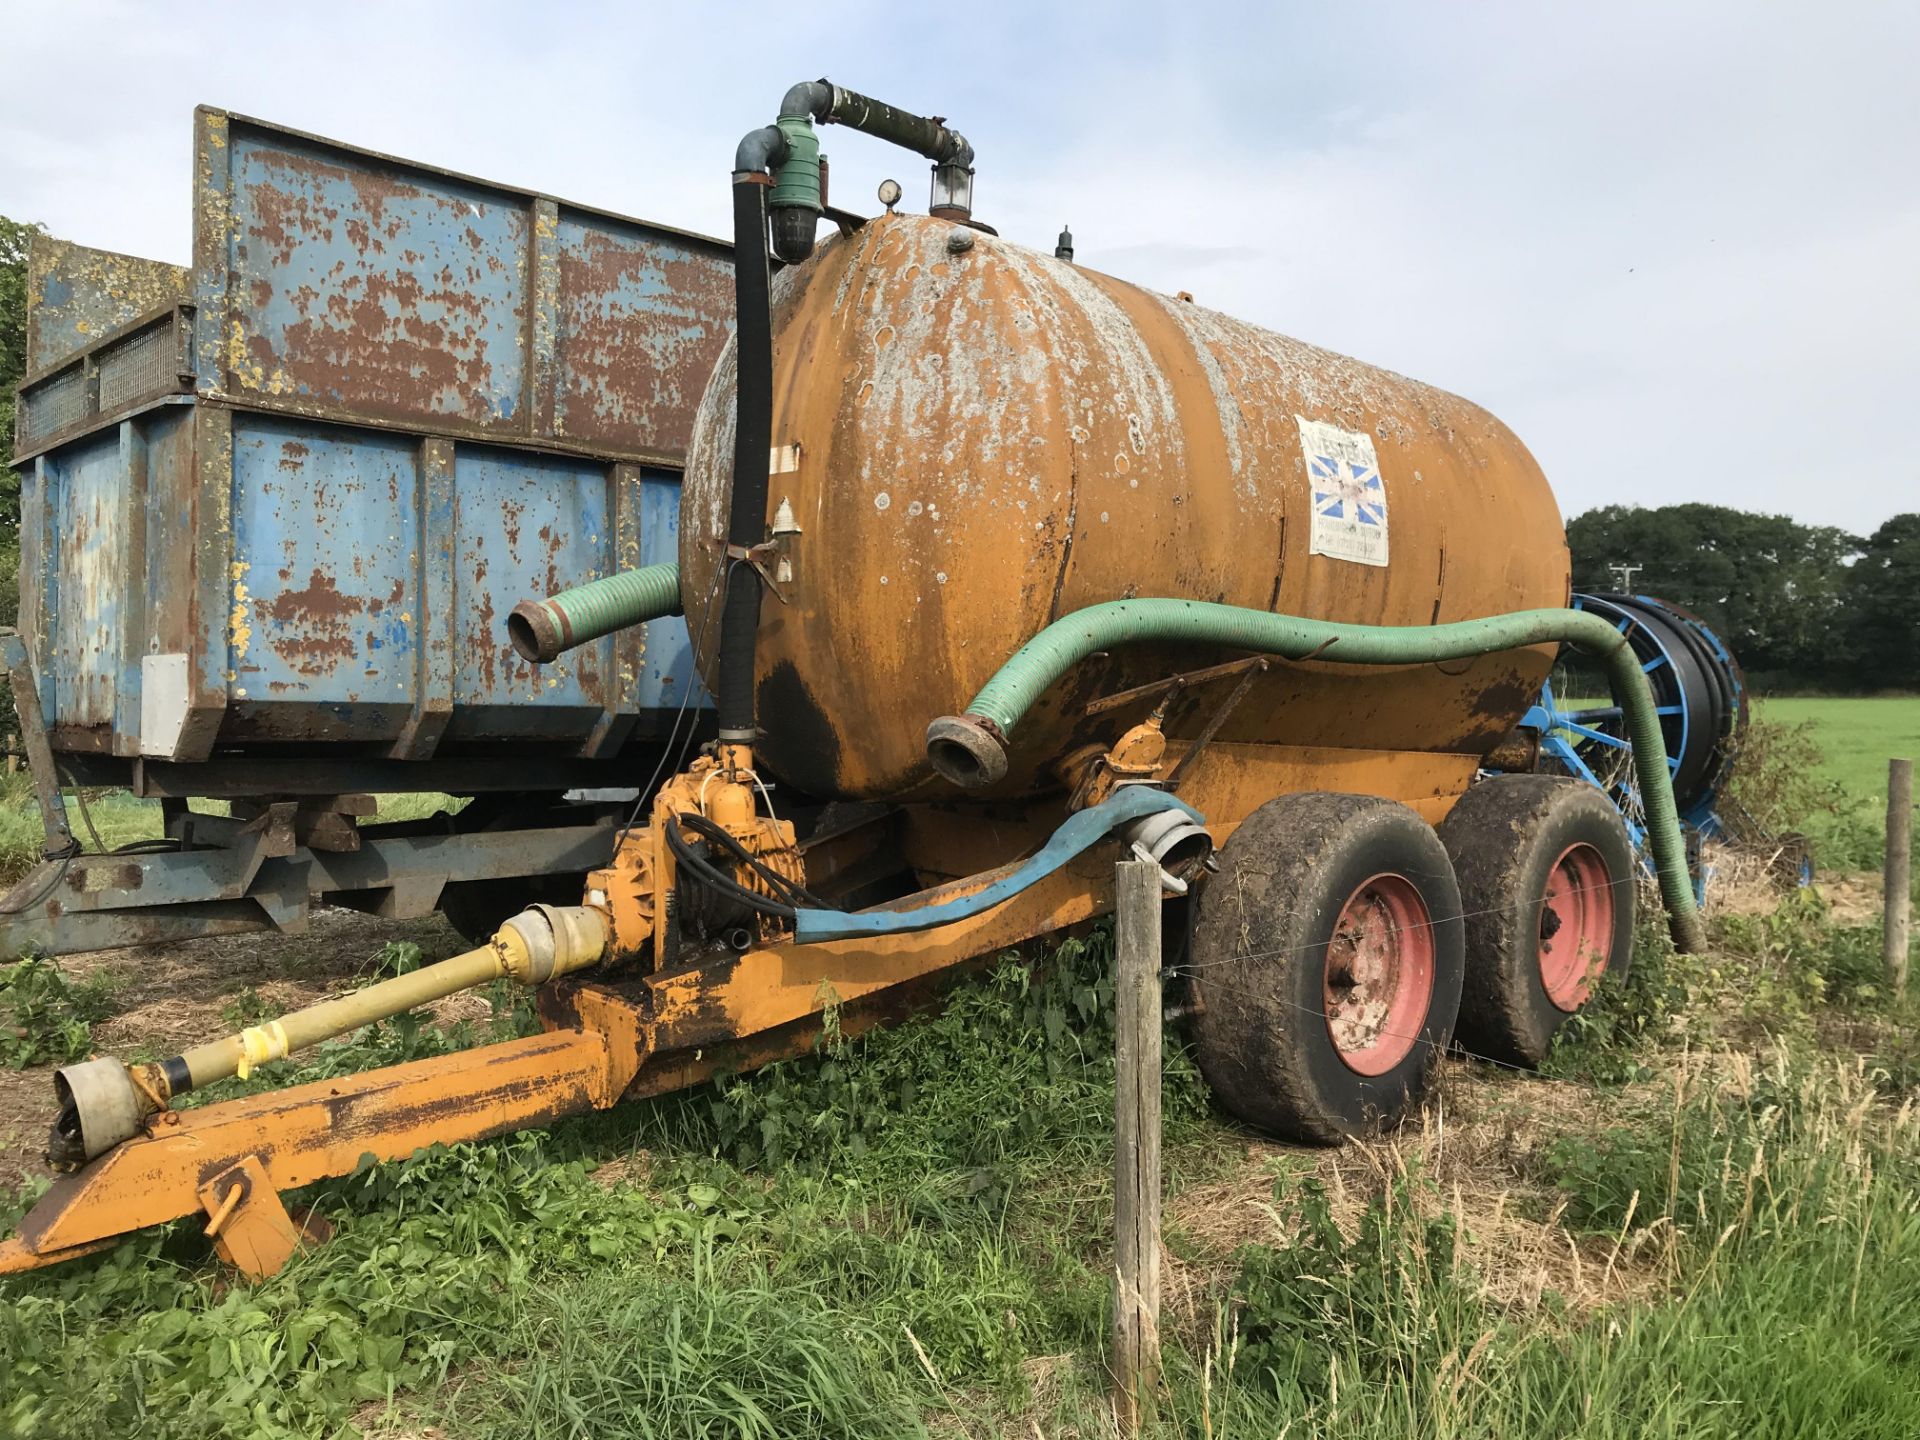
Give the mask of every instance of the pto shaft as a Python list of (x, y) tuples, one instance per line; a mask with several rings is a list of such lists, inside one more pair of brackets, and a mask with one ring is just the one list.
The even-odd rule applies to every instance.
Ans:
[(487, 945), (339, 998), (325, 1001), (197, 1047), (153, 1065), (127, 1066), (108, 1056), (60, 1069), (54, 1078), (62, 1109), (53, 1127), (48, 1156), (56, 1165), (78, 1165), (136, 1134), (147, 1115), (164, 1108), (169, 1099), (231, 1076), (247, 1077), (253, 1068), (369, 1024), (504, 977), (530, 987), (595, 964), (605, 952), (609, 930), (603, 912), (586, 906), (560, 907), (540, 905), (506, 921)]

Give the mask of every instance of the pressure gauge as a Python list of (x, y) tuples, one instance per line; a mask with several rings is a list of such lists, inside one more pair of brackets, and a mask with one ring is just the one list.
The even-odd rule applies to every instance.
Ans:
[(878, 198), (890, 213), (903, 194), (900, 184), (896, 181), (890, 178), (882, 181), (878, 189)]

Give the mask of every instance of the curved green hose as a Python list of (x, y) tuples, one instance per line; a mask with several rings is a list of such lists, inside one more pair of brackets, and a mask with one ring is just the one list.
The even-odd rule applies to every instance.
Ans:
[(533, 663), (548, 663), (565, 651), (631, 625), (682, 613), (677, 564), (665, 563), (625, 571), (569, 589), (540, 601), (522, 601), (508, 618), (508, 635), (518, 653)]
[(976, 695), (963, 716), (941, 718), (928, 727), (928, 754), (941, 774), (971, 788), (992, 783), (1006, 772), (1006, 738), (1039, 697), (1074, 665), (1092, 654), (1119, 645), (1151, 642), (1195, 645), (1364, 665), (1416, 664), (1464, 658), (1543, 643), (1568, 643), (1605, 661), (1613, 695), (1627, 722), (1659, 884), (1676, 946), (1688, 953), (1705, 949), (1705, 936), (1691, 887), (1661, 726), (1650, 687), (1625, 637), (1602, 618), (1572, 609), (1531, 610), (1441, 625), (1401, 627), (1342, 624), (1223, 605), (1172, 599), (1134, 599), (1089, 606), (1052, 623), (1020, 648)]

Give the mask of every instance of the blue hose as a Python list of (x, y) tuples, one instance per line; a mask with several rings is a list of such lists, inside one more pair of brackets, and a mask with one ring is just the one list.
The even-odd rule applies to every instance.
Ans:
[(1123, 825), (1163, 810), (1179, 810), (1196, 824), (1205, 824), (1202, 816), (1172, 794), (1140, 785), (1127, 785), (1105, 801), (1069, 816), (1038, 852), (983, 889), (955, 899), (909, 910), (873, 910), (856, 913), (829, 910), (799, 909), (795, 922), (796, 941), (808, 942), (904, 933), (933, 928), (962, 920), (1007, 901), (1054, 872)]

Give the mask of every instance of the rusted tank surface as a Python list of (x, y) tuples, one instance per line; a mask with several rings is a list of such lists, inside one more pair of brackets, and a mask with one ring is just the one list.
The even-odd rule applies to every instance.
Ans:
[[(775, 280), (775, 401), (770, 512), (787, 502), (802, 533), (786, 542), (788, 577), (763, 607), (758, 664), (762, 756), (786, 781), (816, 794), (927, 799), (948, 792), (925, 765), (922, 734), (930, 717), (959, 711), (1004, 660), (1047, 623), (1080, 607), (1129, 596), (1177, 596), (1356, 623), (1422, 625), (1567, 602), (1570, 571), (1561, 518), (1542, 472), (1517, 437), (1483, 409), (1436, 389), (946, 222), (899, 214), (835, 239)], [(1544, 648), (1437, 666), (1355, 671), (1323, 661), (1273, 665), (1218, 731), (1216, 745), (1260, 744), (1323, 752), (1483, 754), (1521, 717), (1551, 664)], [(1061, 784), (1060, 762), (1084, 744), (1109, 741), (1153, 703), (1087, 713), (1091, 700), (1224, 658), (1141, 649), (1095, 657), (1069, 676), (1023, 724), (1003, 794), (1033, 793)], [(735, 365), (725, 353), (696, 420), (683, 498), (680, 554), (689, 621), (696, 631), (716, 562), (729, 484)], [(1197, 688), (1168, 714), (1169, 737), (1197, 735), (1227, 687)]]

